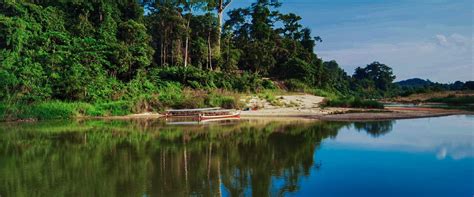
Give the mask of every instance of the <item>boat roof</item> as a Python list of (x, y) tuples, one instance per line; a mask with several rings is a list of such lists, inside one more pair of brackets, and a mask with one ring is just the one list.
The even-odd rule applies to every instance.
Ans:
[(188, 109), (177, 109), (165, 110), (168, 112), (188, 112), (186, 111), (192, 112), (199, 111), (203, 111), (218, 110), (222, 108), (219, 107), (216, 107), (212, 108), (204, 108)]
[(204, 112), (218, 112), (216, 113), (222, 112), (226, 112), (237, 111), (233, 109), (221, 109), (219, 110), (209, 110)]

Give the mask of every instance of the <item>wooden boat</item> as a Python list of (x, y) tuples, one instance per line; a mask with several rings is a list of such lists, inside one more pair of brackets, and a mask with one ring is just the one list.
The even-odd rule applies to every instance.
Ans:
[(199, 116), (202, 112), (209, 111), (217, 110), (222, 109), (219, 107), (216, 107), (212, 108), (206, 108), (188, 109), (184, 109), (170, 110), (166, 110), (166, 111), (165, 115), (168, 117), (194, 117)]
[(232, 110), (212, 110), (210, 111), (203, 111), (203, 112), (199, 114), (199, 121), (215, 119), (225, 119), (236, 118), (240, 118), (240, 111)]
[(195, 118), (199, 121), (205, 120), (216, 119), (238, 118), (240, 118), (240, 111), (232, 110), (221, 110), (221, 108), (200, 108), (198, 109), (187, 109), (171, 110), (167, 110), (165, 115), (168, 117), (191, 117)]

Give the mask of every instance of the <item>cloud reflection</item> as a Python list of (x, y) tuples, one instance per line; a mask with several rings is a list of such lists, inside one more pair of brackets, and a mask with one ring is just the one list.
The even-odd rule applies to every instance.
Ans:
[[(474, 126), (472, 121), (466, 116), (451, 116), (449, 117), (432, 118), (409, 120), (401, 120), (394, 122), (355, 123), (350, 127), (342, 129), (336, 138), (328, 143), (355, 148), (360, 148), (374, 150), (383, 150), (432, 154), (441, 160), (448, 158), (457, 160), (468, 158), (474, 158)], [(360, 130), (368, 132), (361, 135)]]

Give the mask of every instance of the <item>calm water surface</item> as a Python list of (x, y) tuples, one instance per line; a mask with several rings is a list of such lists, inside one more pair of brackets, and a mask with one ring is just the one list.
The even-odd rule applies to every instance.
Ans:
[(474, 116), (450, 116), (446, 117), (378, 122), (343, 123), (331, 122), (241, 120), (197, 125), (171, 125), (161, 120), (107, 121), (90, 120), (86, 121), (23, 123), (0, 123), (0, 196), (190, 196), (349, 196), (474, 196)]

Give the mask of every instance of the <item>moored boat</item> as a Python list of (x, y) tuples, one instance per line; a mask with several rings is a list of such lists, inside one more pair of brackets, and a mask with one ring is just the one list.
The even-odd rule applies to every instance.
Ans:
[(240, 118), (240, 111), (232, 110), (215, 110), (211, 111), (206, 111), (202, 112), (199, 116), (199, 120), (201, 121), (205, 120), (218, 119), (239, 118)]
[(216, 119), (241, 118), (240, 117), (240, 111), (234, 110), (223, 110), (220, 108), (200, 108), (198, 109), (185, 109), (171, 110), (167, 110), (165, 115), (168, 117), (192, 117), (197, 119), (198, 121)]
[(184, 109), (166, 110), (166, 111), (165, 115), (168, 117), (194, 117), (198, 116), (202, 113), (206, 111), (220, 110), (222, 108), (218, 107), (213, 107), (215, 108), (206, 108), (188, 109)]

